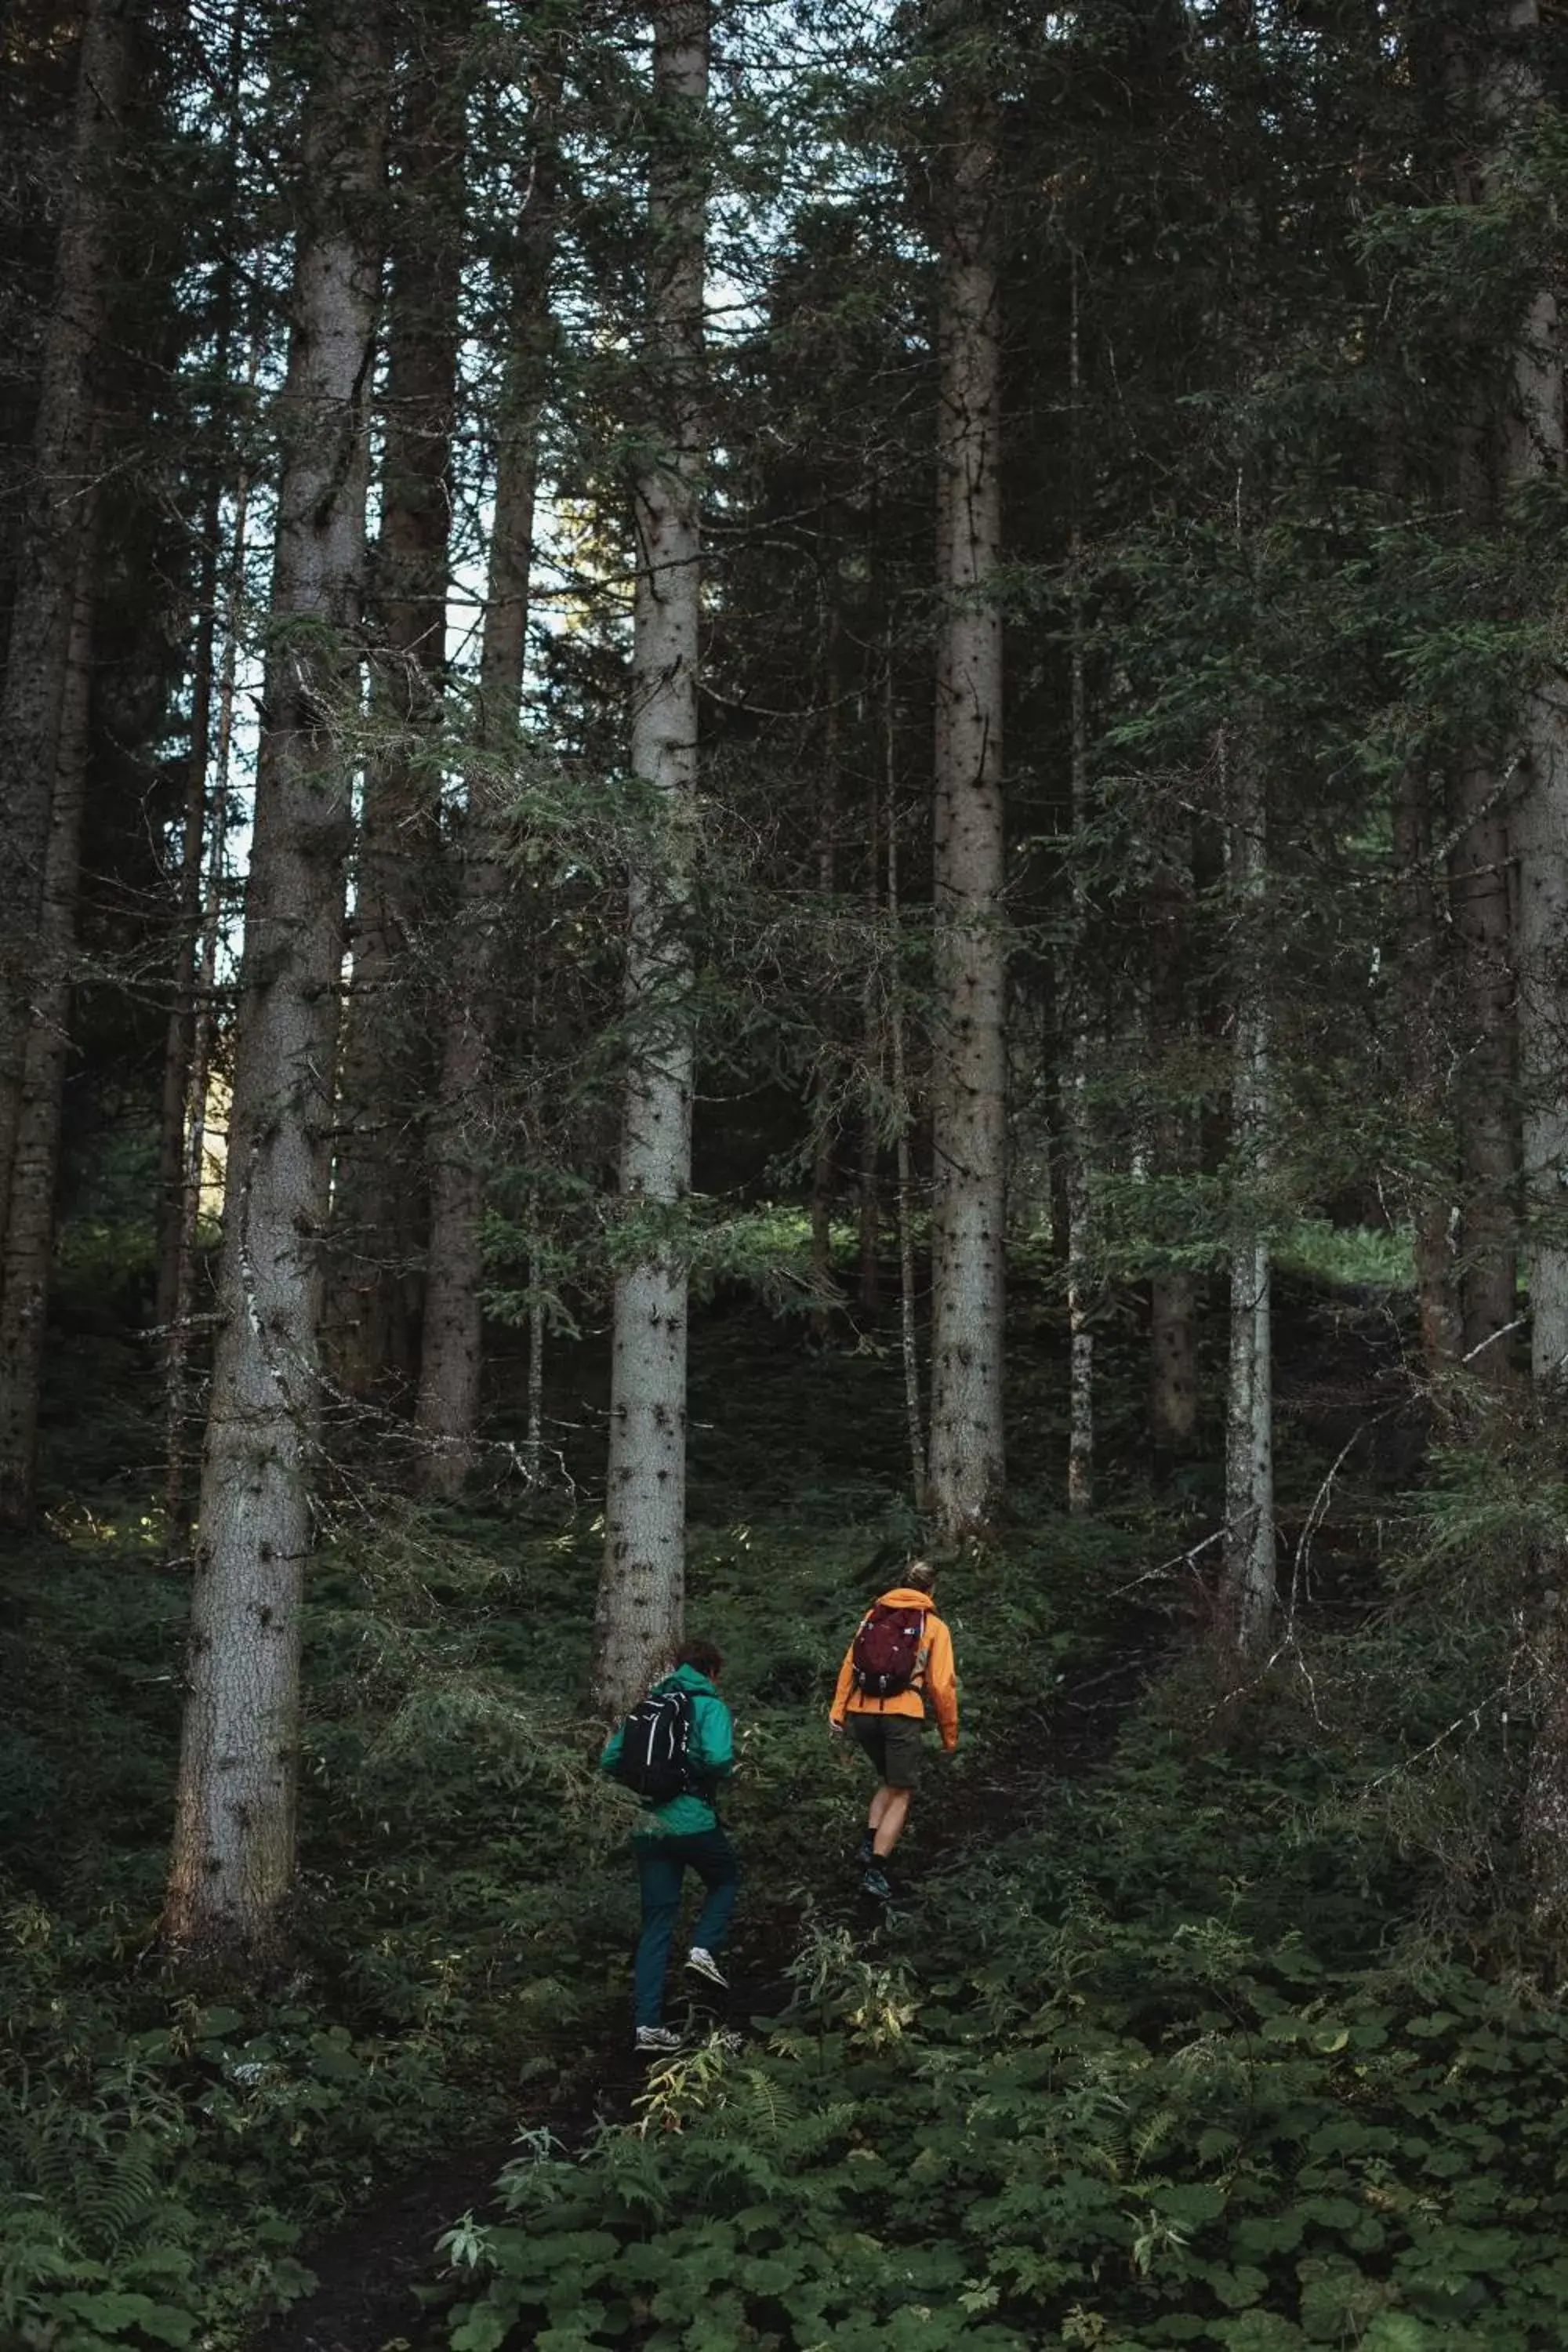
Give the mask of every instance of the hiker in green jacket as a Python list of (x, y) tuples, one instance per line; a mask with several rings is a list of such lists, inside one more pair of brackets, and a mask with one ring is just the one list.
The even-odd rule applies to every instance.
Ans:
[[(679, 1691), (689, 1695), (691, 1707), (687, 1789), (660, 1803), (645, 1798), (644, 1816), (630, 1835), (638, 1872), (642, 1920), (635, 1964), (635, 2042), (640, 2051), (663, 2052), (679, 2048), (681, 2034), (662, 2022), (666, 1970), (687, 1866), (696, 1871), (707, 1892), (684, 1966), (695, 1976), (727, 1990), (729, 1981), (715, 1956), (723, 1944), (736, 1901), (740, 1874), (739, 1859), (715, 1812), (710, 1790), (734, 1770), (731, 1713), (714, 1687), (723, 1661), (714, 1645), (696, 1640), (679, 1648), (674, 1671), (653, 1685), (650, 1698)], [(607, 1741), (599, 1769), (615, 1776), (620, 1764), (626, 1731), (624, 1723)]]

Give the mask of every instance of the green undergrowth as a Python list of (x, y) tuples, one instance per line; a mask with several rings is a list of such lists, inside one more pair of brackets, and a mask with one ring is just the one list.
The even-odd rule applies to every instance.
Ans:
[[(623, 1849), (633, 1805), (595, 1771), (597, 1734), (580, 1711), (603, 1533), (590, 1511), (416, 1511), (389, 1505), (345, 1520), (312, 1573), (302, 1767), (303, 1863), (291, 1969), (261, 1992), (164, 1968), (155, 1945), (176, 1744), (186, 1584), (161, 1569), (147, 1514), (104, 1500), (67, 1515), (4, 1569), (0, 1665), (18, 1697), (0, 1754), (5, 1862), (0, 1879), (0, 2339), (49, 2352), (238, 2341), (259, 2315), (308, 2288), (310, 2242), (338, 2217), (447, 2152), (508, 2135), (582, 2076), (586, 2053), (629, 2034), (628, 1961), (637, 1906)], [(816, 1888), (833, 1877), (864, 1792), (826, 1736), (826, 1706), (847, 1629), (894, 1539), (884, 1524), (833, 1526), (799, 1512), (694, 1531), (689, 1619), (726, 1650), (743, 1767), (727, 1812), (751, 1872), (737, 1957), (756, 1979), (775, 1975)], [(1108, 1595), (1151, 1538), (1132, 1524), (1018, 1544), (954, 1575), (946, 1601), (965, 1655), (971, 1737), (945, 1784), (952, 1799), (984, 1809), (984, 1781), (1010, 1730), (1102, 1641)]]
[[(1240, 1723), (1220, 1715), (1200, 1676), (1163, 1666), (1205, 1633), (1203, 1579), (1184, 1555), (1213, 1525), (1213, 1468), (1155, 1507), (1142, 1459), (1142, 1340), (1126, 1301), (1101, 1330), (1102, 1515), (1079, 1524), (1058, 1516), (1062, 1393), (1050, 1298), (1023, 1283), (1015, 1307), (1016, 1523), (1005, 1544), (943, 1574), (963, 1675), (965, 1738), (951, 1766), (935, 1760), (898, 1861), (909, 1895), (884, 1934), (858, 1910), (847, 1857), (866, 1792), (862, 1769), (826, 1738), (824, 1711), (849, 1622), (917, 1534), (903, 1490), (900, 1368), (875, 1333), (818, 1351), (737, 1296), (706, 1308), (694, 1361), (689, 1626), (725, 1650), (743, 1768), (725, 1810), (747, 1870), (735, 1940), (740, 2047), (701, 2047), (653, 2084), (651, 2104), (570, 2164), (547, 2135), (589, 2109), (599, 2053), (626, 2051), (637, 1895), (623, 1848), (629, 1802), (597, 1776), (582, 1705), (603, 1536), (591, 1497), (600, 1365), (557, 1349), (552, 1412), (566, 1445), (563, 1485), (531, 1504), (511, 1487), (430, 1511), (359, 1485), (341, 1489), (310, 1579), (301, 1780), (302, 1865), (289, 1969), (258, 1990), (167, 1969), (155, 1946), (178, 1734), (187, 1581), (167, 1571), (142, 1463), (153, 1459), (145, 1370), (127, 1337), (79, 1318), (79, 1393), (57, 1392), (48, 1530), (0, 1565), (0, 2345), (37, 2352), (228, 2351), (309, 2285), (312, 2245), (347, 2217), (455, 2154), (531, 2135), (508, 2184), (514, 2221), (460, 2227), (453, 2242), (467, 2344), (615, 2345), (1201, 2344), (1510, 2347), (1545, 2325), (1558, 2196), (1551, 2119), (1564, 2091), (1554, 2017), (1502, 1992), (1516, 1767), (1484, 1695), (1508, 1683), (1508, 1610), (1468, 1580), (1480, 1554), (1518, 1549), (1494, 1474), (1447, 1477), (1448, 1549), (1424, 1536), (1428, 1607), (1291, 1652)], [(1334, 1295), (1304, 1281), (1283, 1301), (1281, 1349), (1316, 1381), (1332, 1371)], [(1301, 1413), (1282, 1433), (1281, 1493), (1311, 1501), (1344, 1441)], [(1424, 1522), (1387, 1483), (1372, 1502), (1393, 1550)], [(1334, 1559), (1335, 1593), (1391, 1587), (1374, 1558)], [(1130, 1652), (1159, 1668), (1142, 1703)]]
[(1423, 1913), (1444, 1881), (1445, 1786), (1413, 1790), (1404, 1813), (1384, 1801), (1390, 1779), (1421, 1782), (1415, 1732), (1356, 1730), (1373, 1675), (1385, 1701), (1412, 1663), (1405, 1636), (1370, 1643), (1341, 1683), (1331, 1653), (1271, 1694), (1269, 1737), (1246, 1727), (1217, 1747), (1202, 1682), (1182, 1675), (1152, 1693), (1103, 1769), (1057, 1790), (1041, 1819), (980, 1841), (914, 1886), (884, 1931), (817, 1915), (797, 1942), (790, 2007), (657, 2068), (631, 2124), (605, 2130), (577, 2162), (535, 2136), (501, 2176), (504, 2219), (458, 2223), (446, 2243), (458, 2298), (448, 2318), (453, 2352), (586, 2352), (620, 2346), (698, 2352), (934, 2352), (934, 2347), (1215, 2347), (1228, 2352), (1533, 2352), (1568, 2340), (1568, 2019), (1462, 1958)]

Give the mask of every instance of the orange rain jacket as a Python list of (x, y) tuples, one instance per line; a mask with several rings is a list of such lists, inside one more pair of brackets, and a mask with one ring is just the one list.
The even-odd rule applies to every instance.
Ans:
[(854, 1678), (853, 1637), (841, 1665), (829, 1721), (841, 1728), (847, 1712), (869, 1712), (923, 1717), (928, 1697), (946, 1751), (954, 1750), (958, 1738), (958, 1703), (953, 1650), (950, 1631), (932, 1608), (929, 1595), (914, 1588), (894, 1588), (879, 1596), (879, 1606), (924, 1610), (926, 1622), (915, 1675), (909, 1689), (884, 1699), (868, 1697), (857, 1690)]

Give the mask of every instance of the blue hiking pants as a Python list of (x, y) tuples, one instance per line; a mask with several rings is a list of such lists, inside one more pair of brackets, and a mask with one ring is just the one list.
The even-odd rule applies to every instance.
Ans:
[(662, 2021), (665, 1974), (687, 1866), (695, 1869), (705, 1886), (706, 1897), (692, 1935), (692, 1943), (714, 1952), (722, 1945), (735, 1906), (740, 1878), (739, 1860), (724, 1830), (718, 1827), (685, 1835), (634, 1838), (631, 1842), (638, 1868), (643, 1922), (635, 1961), (635, 2022), (637, 2027), (658, 2025)]

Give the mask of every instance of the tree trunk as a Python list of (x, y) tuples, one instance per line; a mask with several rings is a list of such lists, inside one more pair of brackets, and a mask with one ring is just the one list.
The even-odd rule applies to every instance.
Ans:
[[(194, 982), (190, 1048), (181, 1119), (182, 1160), (179, 1226), (175, 1240), (164, 1359), (165, 1465), (164, 1508), (165, 1547), (170, 1559), (183, 1558), (187, 1543), (189, 1370), (195, 1255), (206, 1166), (208, 1097), (217, 1020), (217, 961), (223, 929), (226, 841), (237, 676), (239, 615), (247, 575), (250, 475), (243, 468), (237, 484), (226, 599), (226, 633), (219, 687), (211, 793), (206, 806), (207, 866), (200, 924), (199, 961)], [(260, 343), (254, 345), (247, 382), (254, 390), (260, 359)]]
[[(863, 1321), (874, 1325), (880, 1307), (880, 1253), (882, 1216), (879, 1139), (876, 1113), (868, 1106), (861, 1121), (856, 1191), (858, 1252), (857, 1302)], [(882, 1040), (878, 1010), (868, 995), (868, 1018), (865, 1024), (866, 1083), (869, 1091), (881, 1080)]]
[[(827, 1344), (833, 1330), (832, 1217), (836, 1198), (835, 1147), (837, 1136), (836, 1055), (830, 1055), (824, 1037), (812, 1106), (814, 1142), (810, 1198), (810, 1266), (814, 1302), (811, 1312), (811, 1334), (820, 1345)], [(817, 803), (817, 885), (826, 919), (837, 887), (841, 681), (839, 674), (837, 614), (830, 612), (826, 621), (826, 650), (824, 665), (826, 707), (823, 753)]]
[[(1157, 1099), (1151, 1137), (1153, 1175), (1160, 1198), (1191, 1173), (1188, 1121), (1171, 1102), (1171, 1059), (1181, 1052), (1186, 1034), (1184, 980), (1190, 906), (1190, 881), (1176, 859), (1173, 844), (1153, 881), (1147, 933), (1150, 957), (1150, 1041)], [(1169, 1264), (1157, 1267), (1151, 1279), (1151, 1438), (1157, 1468), (1165, 1471), (1191, 1453), (1196, 1434), (1198, 1399), (1196, 1294), (1192, 1272)]]
[(531, 1255), (528, 1264), (528, 1276), (531, 1294), (525, 1400), (524, 1473), (531, 1485), (538, 1486), (542, 1477), (543, 1436), (544, 1353), (545, 1325), (540, 1296), (543, 1269), (537, 1255)]
[(950, 1543), (984, 1532), (1004, 1499), (1003, 1371), (1005, 1214), (1004, 857), (1001, 614), (989, 590), (1000, 556), (1000, 339), (998, 309), (996, 130), (991, 100), (964, 94), (950, 114), (950, 181), (939, 321), (938, 550), (944, 559), (935, 730), (934, 898), (937, 1003), (933, 1026), (933, 1277), (930, 1475), (931, 1507), (940, 1537)]
[(1552, 1546), (1532, 1564), (1542, 1588), (1533, 1601), (1530, 1661), (1537, 1709), (1529, 1767), (1521, 1810), (1521, 1843), (1529, 1884), (1532, 1923), (1551, 1955), (1550, 1979), (1554, 1986), (1561, 1981), (1562, 1955), (1568, 1945), (1568, 1586), (1564, 1586), (1568, 1559), (1562, 1546)]
[(616, 1280), (605, 1554), (596, 1612), (594, 1696), (604, 1713), (625, 1711), (679, 1639), (683, 1627), (688, 1276), (685, 1239), (678, 1229), (690, 1179), (692, 1074), (691, 959), (686, 919), (697, 779), (701, 390), (706, 184), (703, 153), (710, 36), (709, 0), (656, 0), (648, 223), (650, 369), (663, 446), (634, 483), (637, 553), (633, 651), (631, 765), (658, 813), (634, 853), (629, 878), (626, 994), (629, 1035), (621, 1162), (623, 1208), (636, 1258)]
[(1164, 1472), (1192, 1453), (1196, 1429), (1198, 1392), (1195, 1287), (1191, 1273), (1167, 1268), (1155, 1275), (1151, 1284), (1151, 1437), (1157, 1466)]
[(826, 1346), (832, 1336), (833, 1323), (832, 1216), (836, 1195), (833, 1142), (835, 1130), (830, 1118), (824, 1116), (820, 1103), (817, 1107), (816, 1147), (813, 1153), (810, 1205), (810, 1279), (814, 1303), (809, 1315), (812, 1338), (820, 1346)]
[(884, 754), (887, 907), (890, 956), (888, 1013), (889, 1078), (896, 1128), (896, 1207), (900, 1259), (900, 1348), (913, 1496), (918, 1512), (926, 1512), (929, 1486), (928, 1458), (920, 1370), (915, 1247), (913, 1232), (912, 1107), (907, 1070), (897, 805), (897, 716), (894, 698), (891, 634), (889, 630), (884, 681)]
[[(452, 991), (444, 1023), (431, 1147), (431, 1213), (424, 1320), (415, 1424), (426, 1445), (419, 1457), (419, 1482), (426, 1494), (454, 1497), (476, 1460), (483, 1373), (482, 1239), (489, 1083), (498, 1026), (509, 888), (500, 850), (506, 824), (495, 779), (479, 773), (470, 782), (457, 847), (460, 897), (454, 933), (463, 985)], [(503, 509), (498, 488), (498, 529)]]
[(171, 1007), (165, 1034), (160, 1118), (160, 1160), (158, 1192), (158, 1244), (155, 1321), (165, 1333), (172, 1326), (180, 1283), (188, 1097), (197, 1015), (196, 957), (202, 920), (208, 810), (207, 792), (216, 649), (216, 627), (218, 500), (215, 492), (204, 526), (204, 545), (198, 596), (200, 614), (192, 679), (192, 710), (177, 889), (176, 945)]
[[(1534, 1416), (1543, 1450), (1561, 1451), (1561, 1423), (1568, 1381), (1568, 704), (1559, 670), (1534, 680), (1519, 730), (1519, 780), (1510, 816), (1517, 877), (1515, 946), (1525, 1255), (1529, 1291)], [(1551, 1954), (1551, 1979), (1558, 1980), (1568, 1939), (1568, 1544), (1558, 1535), (1533, 1548), (1530, 1640), (1537, 1715), (1521, 1813), (1533, 1923)], [(1497, 471), (1505, 495), (1541, 477), (1561, 478), (1568, 457), (1561, 312), (1556, 294), (1549, 285), (1539, 289), (1513, 342), (1510, 393), (1497, 432)], [(1540, 118), (1545, 100), (1537, 46), (1542, 21), (1537, 0), (1508, 0), (1492, 10), (1481, 85), (1483, 106), (1497, 128), (1499, 148)], [(1486, 193), (1495, 158), (1483, 165), (1480, 193)]]
[(1529, 767), (1516, 821), (1515, 844), (1519, 871), (1519, 998), (1526, 1221), (1525, 1255), (1531, 1311), (1532, 1377), (1537, 1386), (1562, 1385), (1568, 1375), (1568, 730), (1558, 682), (1542, 680), (1532, 697)]
[(864, 1322), (873, 1324), (879, 1308), (880, 1193), (880, 1136), (877, 1105), (885, 1060), (881, 984), (875, 947), (881, 918), (883, 848), (881, 839), (882, 794), (874, 774), (868, 787), (867, 811), (867, 860), (864, 898), (868, 948), (861, 995), (861, 1033), (865, 1105), (860, 1121), (857, 1173), (858, 1305)]
[(1457, 951), (1462, 1051), (1458, 1085), (1463, 1186), (1461, 1238), (1461, 1340), (1464, 1361), (1487, 1386), (1500, 1391), (1510, 1386), (1512, 1364), (1510, 1337), (1517, 1314), (1515, 1171), (1517, 1124), (1514, 1044), (1515, 982), (1509, 899), (1509, 853), (1503, 783), (1489, 762), (1465, 761), (1457, 779), (1456, 845), (1450, 866), (1451, 907)]
[(1264, 809), (1250, 746), (1244, 742), (1232, 752), (1229, 884), (1236, 945), (1231, 1157), (1233, 1207), (1223, 1570), (1226, 1636), (1242, 1664), (1254, 1662), (1269, 1636), (1276, 1608), (1276, 1538), (1273, 1505), (1270, 1251), (1264, 1225), (1263, 1182), (1267, 1173), (1270, 1087), (1269, 1021), (1263, 959), (1261, 906), (1266, 873)]
[(382, 640), (374, 672), (372, 708), (390, 739), (366, 769), (356, 863), (352, 981), (346, 1011), (327, 1322), (340, 1384), (356, 1398), (405, 1403), (416, 1372), (426, 1219), (418, 1112), (430, 1081), (416, 949), (428, 906), (437, 846), (437, 785), (425, 741), (438, 729), (446, 646), (464, 180), (464, 92), (451, 39), (416, 10), (391, 152), (393, 204), (380, 534), (374, 575)]
[[(1524, 1250), (1531, 1319), (1531, 1370), (1537, 1386), (1562, 1386), (1568, 1372), (1568, 698), (1561, 674), (1556, 670), (1534, 681), (1521, 726), (1522, 775), (1515, 808), (1513, 845), (1518, 873), (1518, 1007), (1525, 1216)], [(1514, 347), (1510, 403), (1502, 421), (1501, 469), (1505, 485), (1515, 490), (1536, 478), (1562, 478), (1568, 457), (1562, 323), (1558, 296), (1549, 286), (1537, 294)], [(1511, 111), (1538, 114), (1542, 98), (1534, 62), (1521, 58), (1512, 71)], [(1504, 12), (1505, 27), (1515, 34), (1539, 27), (1537, 0), (1514, 0)]]
[(75, 595), (56, 738), (57, 760), (28, 1030), (25, 1046), (8, 1215), (0, 1258), (0, 1524), (25, 1525), (35, 1508), (37, 1444), (65, 1076), (69, 1050), (69, 1026), (80, 871), (80, 848), (89, 745), (96, 532), (91, 501), (79, 520)]
[[(1084, 1516), (1092, 1508), (1094, 1467), (1094, 1353), (1089, 1164), (1092, 1147), (1089, 1097), (1092, 1046), (1088, 951), (1089, 908), (1083, 871), (1089, 815), (1088, 709), (1081, 585), (1082, 534), (1075, 520), (1071, 535), (1072, 604), (1069, 703), (1072, 924), (1062, 993), (1068, 1011), (1070, 1043), (1066, 1104), (1066, 1191), (1068, 1213), (1067, 1289), (1069, 1337), (1069, 1400), (1067, 1495), (1069, 1515)], [(1070, 366), (1075, 456), (1079, 389), (1079, 284), (1075, 256), (1071, 294)]]
[(1071, 1057), (1065, 1108), (1069, 1138), (1065, 1160), (1068, 1225), (1067, 1296), (1069, 1339), (1069, 1398), (1067, 1496), (1069, 1514), (1083, 1517), (1092, 1508), (1094, 1467), (1094, 1338), (1091, 1322), (1092, 1297), (1088, 1254), (1090, 1242), (1090, 1213), (1088, 1178), (1089, 1124), (1087, 1115), (1088, 1036), (1083, 1007), (1075, 1001), (1072, 1010)]
[(1422, 1364), (1427, 1381), (1440, 1383), (1459, 1354), (1460, 1332), (1456, 1297), (1452, 1224), (1457, 1183), (1454, 1170), (1442, 1167), (1451, 1145), (1446, 1106), (1443, 936), (1432, 868), (1432, 845), (1426, 776), (1408, 764), (1396, 782), (1393, 828), (1398, 898), (1399, 950), (1397, 982), (1407, 1125), (1414, 1135), (1416, 1163), (1405, 1185), (1414, 1244), (1414, 1268)]
[(104, 332), (109, 300), (111, 178), (120, 140), (120, 119), (130, 85), (134, 9), (128, 0), (88, 0), (80, 41), (68, 195), (57, 249), (54, 292), (43, 341), (41, 385), (32, 439), (27, 492), (19, 527), (14, 603), (0, 704), (0, 1231), (3, 1227), (20, 1108), (20, 1081), (39, 945), (62, 690), (71, 639), (80, 512), (90, 489), (94, 371)]
[(373, 237), (380, 204), (387, 73), (382, 16), (340, 3), (320, 17), (320, 62), (304, 129), (289, 368), (279, 404), (281, 475), (236, 1037), (216, 1350), (198, 1515), (190, 1661), (164, 1932), (174, 1942), (260, 1958), (278, 1945), (294, 1865), (300, 1623), (304, 1565), (312, 1539), (312, 1464), (318, 1443), (319, 1244), (326, 1213), (353, 767), (336, 724), (353, 697), (353, 634), (360, 619), (363, 570), (367, 390), (371, 376), (379, 267)]
[[(161, 1097), (155, 1321), (170, 1337), (182, 1282), (182, 1255), (186, 1223), (184, 1192), (190, 1086), (200, 1016), (195, 970), (202, 931), (208, 817), (208, 780), (216, 680), (218, 591), (225, 493), (234, 455), (227, 425), (237, 273), (226, 258), (217, 293), (212, 371), (215, 392), (209, 419), (196, 593), (196, 639), (191, 676), (192, 694), (171, 989)], [(226, 75), (227, 121), (225, 141), (224, 197), (230, 205), (237, 200), (238, 148), (245, 54), (245, 0), (237, 0), (231, 16)], [(254, 385), (260, 351), (253, 345), (249, 383)]]
[[(1478, 753), (1460, 761), (1455, 780), (1450, 894), (1458, 975), (1461, 1059), (1458, 1086), (1463, 1192), (1460, 1305), (1463, 1360), (1485, 1385), (1500, 1393), (1511, 1389), (1514, 1370), (1511, 1334), (1517, 1319), (1519, 1112), (1516, 1005), (1518, 984), (1510, 887), (1509, 801), (1518, 795), (1521, 781), (1511, 765)], [(1517, 39), (1537, 24), (1536, 0), (1496, 0), (1449, 37), (1450, 76), (1467, 110), (1475, 100), (1496, 137), (1492, 152), (1468, 152), (1458, 172), (1458, 193), (1464, 202), (1485, 203), (1492, 184), (1498, 153), (1533, 104), (1532, 78)], [(1476, 529), (1498, 529), (1500, 491), (1509, 474), (1511, 457), (1489, 390), (1478, 390), (1471, 415), (1458, 439), (1457, 469), (1461, 506)]]
[[(493, 1054), (499, 1027), (509, 889), (502, 852), (508, 822), (498, 773), (483, 763), (471, 778), (458, 845), (459, 902), (455, 961), (463, 981), (447, 997), (431, 1145), (430, 1225), (420, 1371), (415, 1419), (427, 1447), (419, 1459), (426, 1492), (453, 1496), (472, 1465), (479, 1421), (482, 1373), (481, 1243)], [(549, 287), (555, 232), (553, 131), (543, 128), (527, 194), (512, 305), (512, 337), (502, 396), (495, 500), (480, 658), (480, 745), (489, 761), (501, 763), (518, 728), (526, 656), (541, 415), (553, 338)], [(530, 1394), (543, 1325), (531, 1307)]]

